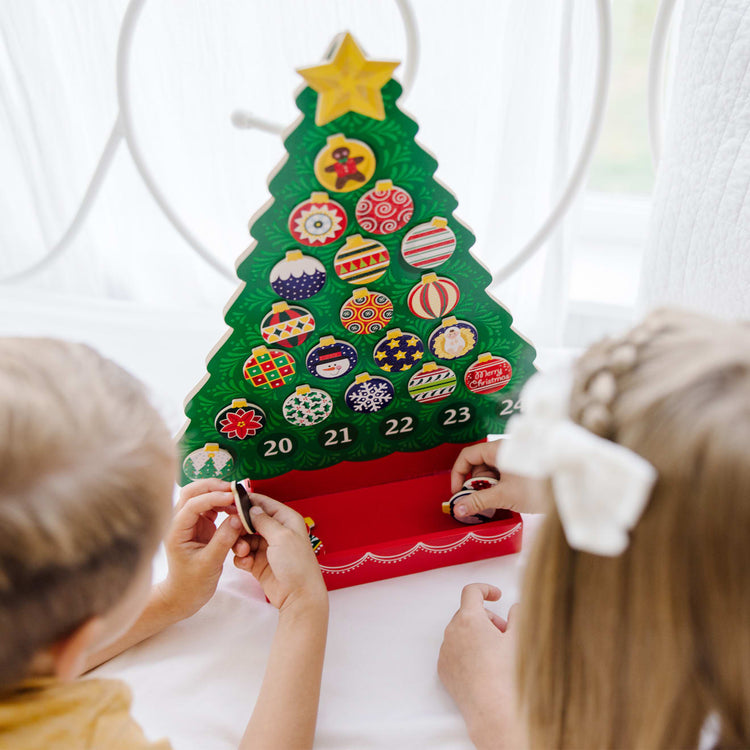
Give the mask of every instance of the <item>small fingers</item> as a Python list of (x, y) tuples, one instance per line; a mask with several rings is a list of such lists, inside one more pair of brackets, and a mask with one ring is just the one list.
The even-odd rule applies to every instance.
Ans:
[(451, 491), (454, 493), (460, 490), (465, 480), (474, 474), (476, 468), (480, 467), (479, 475), (492, 475), (497, 476), (496, 470), (498, 441), (473, 444), (463, 449), (457, 458), (451, 472)]
[(217, 491), (230, 491), (230, 483), (216, 478), (210, 478), (206, 479), (200, 479), (181, 488), (179, 495), (179, 499), (175, 506), (177, 511), (182, 508), (188, 500), (199, 495)]
[(279, 501), (257, 493), (251, 493), (250, 498), (253, 505), (261, 508), (265, 514), (272, 518), (280, 524), (289, 528), (297, 533), (307, 534), (307, 528), (301, 515), (287, 505)]
[(234, 502), (232, 491), (222, 491), (218, 490), (191, 497), (186, 500), (182, 507), (176, 511), (172, 524), (172, 531), (181, 534), (192, 534), (195, 525), (202, 516), (210, 518), (209, 513), (215, 510), (222, 511)]
[(264, 508), (260, 505), (253, 505), (249, 511), (251, 521), (257, 533), (265, 539), (270, 544), (281, 541), (291, 530), (274, 517), (265, 512)]
[(250, 555), (242, 557), (235, 556), (233, 562), (234, 566), (241, 570), (244, 570), (245, 572), (252, 573), (254, 562), (254, 555)]
[(478, 465), (484, 463), (480, 444), (465, 447), (459, 454), (454, 463), (451, 473), (451, 492), (455, 493), (460, 490), (467, 477), (471, 475), (473, 468)]
[(454, 507), (454, 511), (455, 515), (461, 517), (475, 514), (481, 511), (492, 508), (504, 508), (504, 494), (499, 484), (492, 487), (477, 491), (465, 496), (461, 497)]
[(209, 562), (215, 565), (219, 565), (223, 563), (228, 553), (244, 530), (240, 521), (236, 516), (229, 516), (221, 523), (206, 546), (202, 554)]
[(250, 554), (251, 548), (248, 538), (243, 536), (233, 545), (232, 550), (236, 556), (240, 557), (244, 557)]
[(501, 590), (494, 585), (483, 583), (473, 583), (464, 587), (461, 594), (461, 608), (470, 607), (483, 606), (484, 601), (495, 601), (499, 600), (502, 594)]
[(486, 610), (487, 615), (489, 620), (493, 623), (497, 629), (504, 633), (507, 629), (508, 625), (507, 620), (506, 620), (496, 613), (490, 610)]

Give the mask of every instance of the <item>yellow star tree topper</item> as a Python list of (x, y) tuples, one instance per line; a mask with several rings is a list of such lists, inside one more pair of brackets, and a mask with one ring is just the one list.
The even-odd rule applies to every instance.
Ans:
[(395, 61), (368, 60), (350, 33), (346, 32), (336, 39), (329, 55), (329, 61), (320, 65), (303, 68), (297, 70), (311, 88), (318, 93), (315, 121), (317, 126), (322, 126), (349, 112), (355, 112), (377, 120), (386, 119), (381, 90), (384, 85), (391, 79), (393, 71), (400, 63)]

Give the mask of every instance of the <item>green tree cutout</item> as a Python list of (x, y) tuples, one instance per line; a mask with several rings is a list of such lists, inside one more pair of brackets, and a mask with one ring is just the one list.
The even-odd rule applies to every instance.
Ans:
[(510, 313), (485, 292), (492, 276), (468, 251), (476, 238), (453, 214), (458, 202), (433, 176), (438, 162), (414, 141), (419, 126), (395, 105), (402, 88), (390, 75), (396, 63), (366, 60), (349, 34), (337, 38), (325, 63), (299, 72), (319, 90), (306, 86), (295, 100), (303, 116), (283, 142), (288, 154), (268, 183), (273, 200), (250, 226), (254, 243), (237, 265), (241, 284), (224, 315), (230, 330), (208, 359), (206, 377), (186, 403), (187, 424), (180, 439), (183, 483), (204, 476), (270, 478), (294, 469), (315, 470), (347, 460), (364, 461), (394, 453), (423, 451), (443, 444), (471, 442), (503, 431), (507, 420), (519, 407), (518, 392), (534, 370), (534, 348), (512, 329)]

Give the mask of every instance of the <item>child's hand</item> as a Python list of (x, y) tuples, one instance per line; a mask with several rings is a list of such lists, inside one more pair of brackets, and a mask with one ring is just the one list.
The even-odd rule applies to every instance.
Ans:
[(259, 582), (268, 600), (282, 612), (298, 606), (327, 604), (327, 593), (317, 561), (309, 539), (308, 531), (302, 516), (287, 505), (262, 495), (252, 493), (250, 497), (253, 505), (250, 511), (251, 520), (258, 534), (244, 537), (234, 546), (236, 556), (234, 562), (236, 566), (251, 573)]
[[(228, 482), (216, 479), (202, 479), (182, 488), (173, 519), (165, 540), (169, 571), (167, 579), (158, 587), (169, 609), (179, 618), (187, 617), (198, 611), (214, 594), (227, 554), (242, 533), (241, 523), (237, 517), (232, 493)], [(217, 528), (215, 522), (220, 511), (231, 514)]]
[(473, 493), (461, 499), (454, 509), (456, 516), (467, 516), (489, 508), (506, 509), (521, 513), (541, 513), (546, 511), (544, 493), (540, 491), (539, 482), (507, 473), (500, 475), (497, 469), (497, 452), (501, 440), (472, 445), (463, 449), (455, 461), (451, 474), (451, 490), (454, 494), (460, 490), (465, 480), (473, 476), (492, 476), (500, 480), (496, 485)]
[(514, 678), (514, 657), (516, 637), (516, 605), (511, 608), (507, 621), (484, 607), (484, 601), (497, 601), (501, 595), (500, 589), (488, 584), (474, 583), (463, 588), (460, 607), (446, 628), (438, 660), (438, 675), (462, 713), (471, 737), (477, 748), (521, 747), (516, 720)]

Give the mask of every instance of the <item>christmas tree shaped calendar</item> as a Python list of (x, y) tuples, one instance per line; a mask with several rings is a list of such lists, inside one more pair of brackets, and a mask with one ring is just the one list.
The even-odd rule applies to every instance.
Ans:
[(440, 511), (450, 494), (449, 470), (462, 447), (502, 431), (508, 419), (519, 407), (518, 392), (534, 370), (534, 349), (511, 328), (511, 315), (485, 291), (492, 277), (469, 252), (475, 237), (452, 215), (458, 202), (433, 176), (438, 162), (414, 141), (418, 125), (395, 105), (402, 88), (391, 76), (398, 63), (367, 59), (349, 33), (338, 36), (323, 64), (299, 70), (307, 84), (296, 98), (302, 116), (284, 138), (287, 156), (268, 183), (272, 199), (250, 225), (254, 243), (236, 264), (240, 286), (224, 312), (229, 331), (208, 358), (207, 375), (186, 403), (187, 424), (181, 437), (182, 483), (205, 477), (250, 478), (254, 489), (289, 503), (313, 521), (322, 545), (318, 559), (330, 588), (516, 551), (520, 545), (521, 517), (504, 511), (482, 526), (464, 526)]

